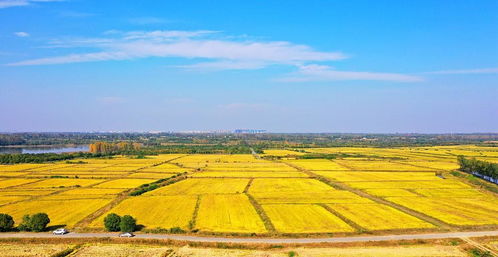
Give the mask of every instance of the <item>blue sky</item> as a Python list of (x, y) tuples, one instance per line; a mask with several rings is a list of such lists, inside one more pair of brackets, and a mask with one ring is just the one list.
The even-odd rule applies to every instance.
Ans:
[(421, 133), (498, 132), (498, 1), (194, 1), (0, 0), (0, 131), (147, 131), (230, 130), (240, 128), (265, 129), (272, 132), (416, 132)]

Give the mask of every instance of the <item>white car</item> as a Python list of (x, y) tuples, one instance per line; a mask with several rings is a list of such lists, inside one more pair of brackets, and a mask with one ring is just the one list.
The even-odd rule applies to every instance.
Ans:
[(70, 232), (66, 229), (64, 228), (60, 228), (53, 231), (54, 236), (55, 235), (63, 235), (68, 233)]
[(126, 233), (122, 233), (118, 236), (121, 237), (134, 237), (135, 235), (134, 234), (129, 232), (124, 232)]

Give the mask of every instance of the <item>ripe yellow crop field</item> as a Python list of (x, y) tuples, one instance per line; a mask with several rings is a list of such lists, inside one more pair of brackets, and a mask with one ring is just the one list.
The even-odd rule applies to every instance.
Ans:
[(189, 195), (212, 194), (227, 194), (242, 193), (244, 189), (249, 181), (249, 179), (241, 179), (237, 178), (232, 179), (218, 178), (213, 179), (209, 178), (190, 178), (171, 185), (157, 189), (145, 194), (148, 195)]
[(451, 170), (458, 169), (459, 165), (457, 164), (456, 160), (453, 160), (453, 162), (449, 161), (448, 162), (436, 161), (403, 161), (399, 163), (403, 163), (415, 165), (423, 167), (429, 167), (427, 168), (446, 170)]
[(111, 180), (95, 186), (93, 187), (97, 188), (135, 188), (141, 185), (149, 183), (156, 181), (156, 179), (114, 179), (116, 180)]
[[(409, 191), (405, 189), (392, 188), (384, 189), (380, 188), (382, 189), (365, 189), (364, 191), (372, 195), (383, 197), (396, 196), (418, 196), (417, 194)], [(430, 189), (428, 190), (432, 190), (434, 189)]]
[(371, 203), (367, 204), (329, 204), (328, 206), (347, 218), (364, 228), (371, 230), (407, 229), (420, 228), (433, 228), (433, 225), (386, 205), (375, 203)]
[(255, 159), (252, 155), (246, 154), (226, 155), (218, 154), (220, 155), (212, 154), (207, 154), (203, 155), (197, 154), (199, 155), (190, 155), (179, 158), (172, 161), (171, 162), (179, 165), (183, 167), (192, 168), (199, 168), (207, 166), (208, 164), (223, 163), (250, 163), (252, 162), (257, 163), (266, 162), (271, 163), (268, 161)]
[(468, 199), (454, 198), (450, 199), (446, 198), (407, 197), (387, 197), (388, 200), (426, 214), (450, 224), (459, 225), (475, 225), (498, 224), (496, 213), (498, 213), (498, 206), (493, 199)]
[(345, 182), (349, 185), (356, 188), (365, 189), (388, 189), (392, 188), (394, 189), (398, 188), (407, 189), (430, 188), (443, 189), (443, 188), (450, 189), (467, 189), (471, 187), (461, 182), (457, 181), (449, 180), (445, 180), (441, 179), (440, 181), (407, 181), (385, 182)]
[(93, 227), (103, 227), (103, 218), (109, 213), (116, 213), (119, 215), (131, 215), (137, 219), (137, 223), (144, 225), (147, 229), (162, 228), (168, 229), (174, 227), (180, 227), (184, 229), (187, 229), (188, 224), (192, 217), (198, 197), (194, 196), (143, 196), (131, 197), (122, 202), (105, 214), (93, 221), (91, 225)]
[(282, 163), (232, 163), (228, 164), (222, 163), (216, 163), (214, 164), (206, 164), (203, 170), (210, 171), (254, 171), (289, 172), (296, 172), (297, 170), (289, 166)]
[(173, 164), (168, 163), (164, 163), (164, 164), (159, 165), (146, 168), (148, 170), (166, 171), (170, 169), (174, 169), (174, 170), (179, 168), (179, 167)]
[(281, 179), (265, 178), (261, 179), (255, 178), (249, 188), (249, 193), (257, 199), (261, 204), (276, 203), (368, 203), (372, 201), (347, 191), (335, 189), (324, 183), (314, 179), (285, 178)]
[[(81, 159), (82, 163), (74, 164), (63, 161), (46, 164), (30, 164), (0, 165), (0, 213), (8, 213), (19, 221), (22, 215), (43, 211), (54, 221), (51, 225), (64, 224), (72, 226), (108, 203), (127, 190), (187, 171), (188, 178), (134, 197), (123, 194), (124, 200), (109, 211), (122, 215), (131, 213), (146, 229), (180, 227), (187, 229), (198, 203), (195, 225), (200, 231), (232, 233), (267, 233), (259, 214), (264, 211), (279, 233), (319, 233), (350, 232), (355, 230), (342, 219), (349, 220), (368, 230), (383, 230), (426, 229), (434, 226), (396, 209), (376, 202), (373, 197), (379, 197), (456, 226), (476, 225), (498, 225), (495, 217), (498, 210), (496, 195), (489, 193), (444, 172), (445, 180), (435, 175), (436, 171), (457, 169), (456, 155), (461, 153), (480, 158), (498, 160), (497, 150), (491, 147), (463, 146), (440, 147), (370, 148), (364, 147), (306, 148), (306, 152), (335, 154), (346, 153), (351, 155), (346, 157), (338, 155), (337, 159), (295, 159), (286, 155), (298, 155), (303, 153), (286, 150), (272, 149), (261, 155), (261, 159), (249, 154), (230, 155), (226, 154), (158, 155), (140, 159), (124, 156), (117, 156), (111, 159)], [(104, 214), (91, 222), (91, 227), (102, 229)], [(280, 160), (264, 159), (265, 155), (282, 156)], [(363, 195), (359, 190), (370, 195)]]
[(76, 188), (78, 189), (73, 189), (60, 193), (60, 195), (115, 195), (120, 193), (125, 190), (124, 189), (110, 188)]
[(0, 176), (5, 177), (24, 177), (29, 174), (30, 174), (29, 171), (23, 172), (18, 172), (20, 171), (14, 172), (4, 172), (0, 171)]
[(320, 206), (311, 204), (268, 204), (263, 206), (263, 208), (275, 227), (277, 231), (284, 233), (315, 233), (338, 232), (354, 232), (353, 228), (339, 218)]
[(43, 167), (48, 166), (47, 164), (17, 164), (13, 165), (0, 165), (0, 172), (5, 171), (18, 171), (31, 170), (31, 169)]
[(202, 196), (199, 211), (197, 218), (196, 228), (205, 231), (224, 232), (261, 233), (266, 232), (264, 225), (246, 195), (240, 194), (234, 195), (208, 195)]
[(312, 170), (336, 170), (340, 171), (349, 170), (349, 169), (343, 166), (342, 166), (335, 162), (329, 160), (323, 159), (304, 159), (302, 160), (287, 160), (286, 162), (300, 167), (305, 169)]
[(58, 191), (56, 190), (44, 190), (46, 189), (40, 190), (36, 190), (28, 189), (30, 190), (23, 189), (19, 189), (15, 190), (14, 189), (10, 190), (0, 190), (0, 196), (37, 196), (46, 195)]
[(373, 160), (365, 160), (361, 161), (355, 160), (348, 160), (342, 159), (344, 160), (335, 160), (335, 162), (350, 168), (354, 170), (365, 171), (371, 170), (373, 171), (377, 171), (381, 170), (386, 171), (425, 171), (432, 170), (431, 168), (417, 167), (406, 164), (396, 163), (393, 162), (380, 160), (381, 161)]
[(463, 197), (467, 198), (472, 197), (486, 197), (486, 195), (476, 189), (415, 189), (414, 191), (424, 196), (431, 197)]
[(139, 173), (134, 173), (130, 175), (126, 176), (126, 178), (132, 178), (149, 179), (153, 179), (157, 180), (165, 178), (168, 178), (178, 173), (157, 173), (141, 172), (137, 172)]
[(63, 178), (55, 178), (51, 179), (45, 179), (38, 182), (28, 184), (19, 186), (15, 188), (54, 188), (63, 187), (84, 186), (89, 186), (98, 183), (102, 182), (105, 180), (93, 179), (83, 179)]
[(341, 172), (314, 171), (314, 173), (318, 174), (330, 179), (344, 182), (353, 181), (438, 181), (442, 179), (436, 176), (434, 172), (363, 172), (359, 171)]
[(208, 171), (206, 172), (197, 172), (192, 175), (194, 177), (227, 177), (225, 178), (234, 177), (248, 177), (248, 178), (265, 177), (272, 178), (270, 177), (291, 178), (308, 177), (308, 175), (302, 172), (252, 172), (254, 171), (238, 172), (240, 171), (234, 172)]
[(324, 183), (314, 179), (287, 178), (283, 179), (263, 178), (261, 179), (254, 179), (249, 189), (249, 193), (256, 193), (261, 192), (265, 193), (276, 192), (300, 192), (304, 193), (315, 192), (330, 192), (334, 189), (328, 185)]
[(309, 203), (371, 203), (372, 201), (366, 198), (361, 197), (357, 195), (347, 191), (337, 190), (333, 190), (325, 192), (308, 192), (310, 193), (300, 192), (285, 191), (279, 192), (262, 192), (250, 193), (260, 204), (275, 204), (298, 203), (302, 204)]
[(14, 187), (25, 184), (35, 182), (40, 180), (36, 179), (27, 179), (21, 178), (23, 179), (19, 179), (15, 178), (17, 179), (8, 179), (0, 180), (0, 189), (8, 188), (10, 187)]
[(134, 171), (140, 168), (140, 167), (121, 166), (110, 166), (108, 167), (107, 167), (96, 169), (97, 172), (127, 172)]
[(110, 201), (110, 199), (96, 199), (74, 200), (44, 200), (41, 197), (40, 199), (21, 202), (0, 207), (0, 213), (7, 213), (13, 217), (16, 223), (22, 222), (22, 215), (44, 212), (48, 214), (51, 221), (50, 225), (64, 225), (71, 227), (84, 218), (99, 209)]
[(0, 205), (2, 205), (17, 201), (25, 200), (29, 198), (28, 196), (0, 196)]

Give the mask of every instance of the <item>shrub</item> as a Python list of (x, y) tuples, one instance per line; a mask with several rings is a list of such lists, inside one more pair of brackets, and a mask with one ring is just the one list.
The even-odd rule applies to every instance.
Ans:
[(32, 215), (33, 216), (27, 215), (23, 216), (23, 222), (19, 225), (18, 229), (22, 231), (27, 231), (40, 232), (45, 230), (47, 226), (50, 222), (50, 220), (47, 214), (45, 213), (39, 213)]
[(175, 234), (184, 233), (185, 233), (185, 231), (179, 227), (174, 227), (169, 229), (169, 233)]
[(107, 231), (115, 232), (120, 231), (120, 229), (121, 217), (118, 215), (114, 213), (109, 213), (104, 219), (104, 225)]
[(12, 229), (14, 225), (14, 221), (12, 217), (13, 216), (11, 216), (7, 214), (0, 214), (0, 232), (4, 232), (12, 230)]
[(136, 227), (136, 221), (132, 216), (128, 215), (124, 215), (121, 219), (120, 226), (121, 231), (124, 232), (131, 232), (135, 231)]

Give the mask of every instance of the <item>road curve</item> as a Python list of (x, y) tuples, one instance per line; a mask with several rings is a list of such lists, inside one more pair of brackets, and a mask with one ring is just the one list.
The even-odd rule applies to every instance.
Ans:
[[(421, 239), (434, 239), (457, 238), (482, 237), (487, 236), (498, 236), (498, 231), (478, 231), (474, 232), (462, 232), (440, 233), (412, 234), (394, 235), (372, 236), (333, 237), (321, 238), (249, 238), (215, 237), (190, 236), (186, 235), (156, 234), (138, 234), (133, 238), (142, 239), (168, 239), (180, 241), (203, 242), (228, 243), (252, 243), (275, 244), (295, 244), (324, 243), (339, 243), (356, 242), (406, 240)], [(0, 233), (0, 238), (98, 238), (117, 237), (118, 233), (70, 233), (62, 236), (49, 233)]]

